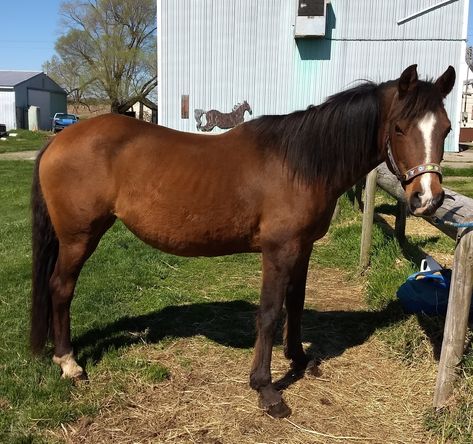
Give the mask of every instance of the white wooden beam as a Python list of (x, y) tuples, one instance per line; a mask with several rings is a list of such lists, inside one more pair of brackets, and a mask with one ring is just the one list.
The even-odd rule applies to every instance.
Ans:
[(439, 8), (451, 3), (458, 1), (459, 0), (445, 0), (430, 6), (410, 15), (403, 18), (397, 21), (397, 24), (400, 25), (405, 23), (411, 20), (427, 13), (431, 11)]

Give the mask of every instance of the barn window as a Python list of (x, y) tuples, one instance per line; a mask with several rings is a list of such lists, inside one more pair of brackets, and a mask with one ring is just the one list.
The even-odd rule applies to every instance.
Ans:
[(189, 119), (189, 95), (182, 95), (181, 98), (181, 118), (184, 119)]

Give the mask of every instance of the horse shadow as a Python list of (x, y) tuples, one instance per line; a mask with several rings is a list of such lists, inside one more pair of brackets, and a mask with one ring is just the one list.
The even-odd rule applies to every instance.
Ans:
[[(94, 328), (77, 337), (74, 342), (75, 346), (79, 351), (78, 357), (81, 364), (97, 364), (109, 350), (130, 346), (139, 343), (155, 344), (166, 338), (185, 338), (201, 335), (219, 344), (232, 348), (249, 349), (254, 346), (255, 334), (255, 318), (258, 306), (248, 301), (237, 300), (221, 302), (209, 302), (169, 306), (161, 310), (138, 316), (125, 316), (102, 327)], [(347, 349), (362, 344), (369, 339), (376, 330), (396, 323), (405, 318), (397, 302), (393, 302), (381, 311), (319, 311), (312, 309), (303, 310), (303, 343), (309, 343), (307, 351), (317, 364), (343, 354)], [(303, 372), (291, 369), (282, 379), (276, 382), (279, 388), (285, 388), (303, 376)], [(274, 340), (274, 345), (280, 345), (282, 341), (282, 319)]]
[[(232, 348), (249, 349), (253, 347), (256, 335), (255, 320), (258, 304), (244, 300), (196, 303), (185, 305), (173, 305), (150, 313), (137, 316), (126, 316), (102, 326), (91, 329), (75, 338), (74, 345), (79, 351), (78, 357), (81, 364), (97, 364), (109, 350), (118, 349), (140, 343), (156, 344), (166, 338), (187, 338), (199, 335), (206, 337), (216, 343)], [(378, 330), (394, 325), (406, 319), (409, 315), (404, 314), (398, 302), (393, 300), (383, 309), (376, 311), (361, 310), (357, 311), (320, 311), (313, 309), (304, 309), (302, 325), (302, 341), (309, 344), (306, 350), (317, 364), (342, 355), (346, 350), (364, 343)], [(419, 324), (431, 342), (435, 359), (439, 359), (443, 333), (444, 317), (431, 317), (420, 314), (417, 317)], [(400, 244), (405, 256), (418, 263), (426, 254), (422, 249), (424, 243), (410, 244), (406, 241)], [(283, 389), (302, 377), (303, 371), (291, 369), (276, 384)], [(381, 216), (376, 219), (386, 238), (395, 237), (394, 232)], [(280, 345), (282, 341), (282, 323), (281, 321), (273, 344)], [(386, 205), (376, 210), (389, 214), (395, 213), (395, 206)]]

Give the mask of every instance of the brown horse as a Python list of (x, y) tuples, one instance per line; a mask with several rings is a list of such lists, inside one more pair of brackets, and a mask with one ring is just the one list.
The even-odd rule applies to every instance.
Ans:
[(261, 252), (263, 273), (260, 307), (257, 316), (257, 334), (250, 380), (251, 387), (258, 391), (262, 408), (275, 417), (287, 416), (290, 411), (272, 382), (270, 368), (274, 332), (284, 304), (287, 312), (284, 330), (284, 352), (295, 368), (304, 369), (309, 360), (301, 344), (301, 322), (308, 264), (314, 242), (327, 232), (337, 197), (385, 159), (403, 183), (411, 210), (415, 215), (432, 214), (443, 201), (440, 164), (444, 140), (451, 128), (442, 102), (455, 83), (455, 71), (451, 66), (435, 82), (419, 81), (415, 64), (406, 69), (398, 80), (380, 84), (366, 83), (335, 95), (319, 106), (281, 116), (264, 116), (241, 125), (221, 135), (209, 136), (184, 133), (117, 115), (107, 115), (77, 124), (60, 133), (40, 152), (36, 164), (33, 188), (33, 287), (31, 345), (34, 352), (42, 351), (49, 334), (54, 342), (54, 361), (61, 366), (64, 377), (80, 378), (84, 371), (75, 361), (70, 338), (70, 306), (75, 286), (83, 264), (93, 252), (102, 236), (118, 217), (138, 238), (163, 251), (185, 256), (212, 256), (246, 252)]

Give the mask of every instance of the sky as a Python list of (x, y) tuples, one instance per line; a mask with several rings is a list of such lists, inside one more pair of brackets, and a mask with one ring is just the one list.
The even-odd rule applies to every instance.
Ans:
[(0, 70), (11, 70), (42, 71), (42, 65), (54, 55), (54, 43), (61, 34), (60, 25), (59, 6), (62, 0), (0, 0)]
[[(54, 43), (61, 34), (59, 7), (61, 0), (0, 0), (0, 70), (14, 70), (41, 71), (43, 63), (51, 58), (54, 54)], [(473, 46), (473, 0), (470, 0), (468, 34), (468, 45)]]

